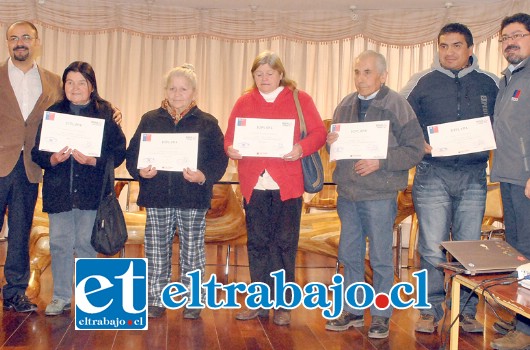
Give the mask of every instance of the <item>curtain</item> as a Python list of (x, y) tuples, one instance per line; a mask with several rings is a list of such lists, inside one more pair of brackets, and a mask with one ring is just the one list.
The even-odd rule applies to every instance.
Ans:
[[(127, 138), (131, 137), (144, 113), (159, 106), (164, 94), (164, 74), (172, 67), (185, 63), (194, 64), (198, 79), (198, 104), (200, 108), (215, 115), (224, 131), (233, 103), (252, 82), (250, 72), (252, 61), (257, 54), (266, 49), (276, 51), (283, 60), (288, 76), (312, 96), (323, 119), (331, 118), (335, 107), (345, 95), (355, 90), (353, 82), (353, 61), (358, 54), (367, 49), (377, 50), (387, 58), (389, 73), (387, 85), (396, 91), (404, 86), (412, 75), (431, 66), (436, 48), (435, 39), (440, 28), (447, 22), (458, 21), (468, 25), (475, 36), (475, 51), (481, 68), (498, 75), (506, 64), (500, 50), (497, 38), (500, 22), (504, 16), (517, 12), (530, 10), (529, 1), (487, 1), (479, 8), (457, 8), (414, 11), (409, 10), (359, 11), (359, 19), (354, 21), (349, 13), (315, 12), (297, 12), (204, 10), (172, 8), (148, 2), (131, 2), (94, 0), (90, 2), (47, 0), (42, 4), (34, 0), (22, 1), (0, 1), (0, 29), (5, 33), (8, 24), (19, 19), (27, 19), (36, 24), (42, 44), (42, 50), (38, 64), (60, 75), (68, 64), (78, 59), (92, 63), (96, 73), (100, 95), (121, 109), (124, 117), (122, 125)], [(0, 41), (0, 51), (8, 57), (6, 41)]]

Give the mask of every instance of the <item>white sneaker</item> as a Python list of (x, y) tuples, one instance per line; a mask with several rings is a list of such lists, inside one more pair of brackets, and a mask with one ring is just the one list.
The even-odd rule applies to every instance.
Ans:
[(59, 315), (61, 314), (65, 311), (67, 311), (71, 309), (71, 303), (63, 300), (61, 299), (53, 299), (47, 306), (45, 311), (45, 315), (50, 316)]

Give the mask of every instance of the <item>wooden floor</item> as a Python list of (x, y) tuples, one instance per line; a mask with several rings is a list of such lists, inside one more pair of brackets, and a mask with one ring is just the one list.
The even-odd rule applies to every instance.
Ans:
[[(170, 310), (162, 319), (149, 319), (149, 329), (145, 331), (76, 331), (73, 320), (74, 312), (52, 317), (44, 316), (44, 310), (52, 295), (51, 269), (47, 268), (43, 275), (41, 295), (35, 301), (39, 307), (38, 312), (23, 314), (10, 311), (2, 311), (2, 320), (0, 326), (0, 343), (4, 349), (231, 349), (299, 349), (303, 350), (322, 349), (440, 349), (440, 334), (427, 335), (414, 332), (414, 323), (419, 313), (414, 310), (395, 310), (390, 322), (390, 336), (383, 340), (376, 340), (366, 337), (371, 317), (366, 314), (364, 327), (343, 332), (332, 332), (324, 330), (325, 321), (318, 310), (297, 309), (292, 312), (292, 324), (286, 327), (280, 327), (273, 324), (272, 319), (266, 320), (257, 319), (243, 322), (235, 320), (236, 310), (203, 310), (200, 320), (183, 320), (182, 310)], [(335, 260), (307, 253), (298, 253), (297, 282), (301, 285), (311, 282), (329, 283), (335, 270)], [(481, 302), (477, 318), (488, 325), (485, 334), (467, 334), (460, 332), (460, 349), (490, 349), (489, 343), (496, 336), (491, 327), (495, 317), (489, 310), (484, 314)], [(238, 247), (232, 252), (229, 277), (230, 281), (250, 282), (245, 247)], [(224, 274), (225, 247), (207, 246), (207, 274), (216, 273), (219, 277)], [(141, 248), (137, 246), (127, 246), (126, 257), (137, 257), (141, 255)], [(6, 242), (1, 242), (0, 247), (0, 263), (5, 260)], [(403, 279), (407, 280), (415, 269), (403, 269)], [(173, 268), (175, 280), (179, 267), (174, 263)], [(3, 262), (0, 277), (3, 282)]]

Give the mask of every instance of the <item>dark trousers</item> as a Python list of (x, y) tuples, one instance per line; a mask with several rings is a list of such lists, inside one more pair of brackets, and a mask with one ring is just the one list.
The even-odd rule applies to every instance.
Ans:
[[(247, 247), (251, 282), (265, 282), (271, 289), (271, 300), (273, 296), (273, 280), (269, 273), (285, 269), (286, 282), (294, 282), (295, 274), (295, 263), (299, 237), (302, 202), (302, 197), (281, 201), (279, 190), (254, 190), (249, 204), (245, 200), (246, 222), (248, 237)], [(289, 288), (286, 294), (286, 300), (291, 302), (292, 296)]]
[[(506, 239), (508, 243), (514, 247), (527, 258), (530, 259), (530, 199), (526, 197), (524, 193), (525, 187), (504, 182), (500, 183), (503, 208)], [(530, 320), (520, 315), (516, 315), (516, 329), (530, 336)]]
[(504, 220), (507, 242), (514, 247), (528, 259), (530, 259), (530, 199), (526, 197), (524, 193), (525, 187), (503, 182), (500, 185), (504, 216)]
[(15, 167), (11, 173), (5, 177), (0, 177), (0, 213), (5, 212), (7, 207), (8, 213), (8, 223), (9, 227), (8, 238), (8, 246), (6, 260), (4, 268), (4, 273), (7, 283), (3, 287), (2, 291), (4, 299), (10, 299), (17, 295), (23, 295), (28, 285), (29, 277), (29, 238), (38, 191), (38, 184), (30, 183), (27, 178), (23, 161), (22, 152)]

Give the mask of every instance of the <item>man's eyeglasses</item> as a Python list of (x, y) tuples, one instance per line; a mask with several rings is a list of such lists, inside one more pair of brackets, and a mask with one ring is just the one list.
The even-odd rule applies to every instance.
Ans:
[(25, 34), (20, 37), (14, 36), (9, 37), (8, 40), (9, 42), (14, 43), (21, 41), (25, 43), (27, 43), (31, 42), (34, 38), (32, 36)]
[(514, 34), (510, 36), (505, 35), (500, 37), (498, 41), (502, 43), (507, 41), (511, 39), (515, 41), (519, 39), (530, 35), (530, 33), (525, 33), (527, 34)]

